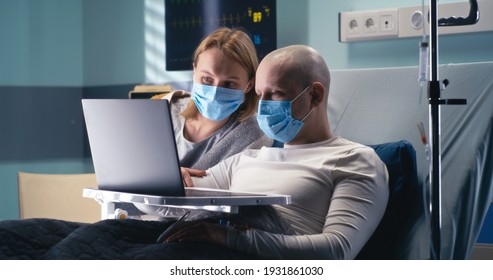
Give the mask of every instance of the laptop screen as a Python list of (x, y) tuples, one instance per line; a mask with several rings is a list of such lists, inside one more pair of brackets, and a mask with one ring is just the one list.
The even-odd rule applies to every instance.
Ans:
[(82, 104), (93, 162), (99, 189), (142, 194), (176, 196), (184, 195), (184, 191), (175, 141), (168, 101), (164, 100), (136, 99), (83, 99)]

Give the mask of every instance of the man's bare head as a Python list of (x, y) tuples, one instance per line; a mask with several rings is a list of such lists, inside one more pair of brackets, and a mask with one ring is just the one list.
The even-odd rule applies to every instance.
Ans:
[(310, 47), (302, 45), (293, 45), (275, 50), (264, 57), (259, 66), (259, 71), (265, 70), (266, 67), (270, 68), (271, 72), (277, 72), (284, 77), (278, 77), (285, 81), (293, 81), (299, 83), (299, 86), (304, 87), (314, 82), (320, 82), (325, 88), (325, 94), (327, 95), (330, 85), (330, 72), (324, 60), (317, 51)]

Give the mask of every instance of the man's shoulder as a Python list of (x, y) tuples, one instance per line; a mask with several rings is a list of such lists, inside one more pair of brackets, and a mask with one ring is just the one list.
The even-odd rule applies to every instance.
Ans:
[(368, 146), (358, 142), (344, 138), (340, 136), (334, 136), (328, 144), (331, 146), (336, 147), (340, 147), (346, 149), (360, 149), (364, 150), (369, 149), (371, 150), (371, 147)]
[(342, 153), (348, 155), (356, 155), (360, 157), (367, 158), (371, 158), (375, 157), (379, 158), (377, 154), (373, 148), (367, 145), (354, 141), (342, 137), (336, 136), (334, 140), (329, 143), (332, 147), (336, 148)]

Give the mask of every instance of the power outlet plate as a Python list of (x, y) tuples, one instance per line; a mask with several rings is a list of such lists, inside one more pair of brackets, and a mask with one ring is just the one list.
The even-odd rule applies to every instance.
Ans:
[(398, 37), (398, 11), (397, 7), (392, 9), (372, 10), (365, 11), (345, 12), (340, 12), (340, 41), (345, 42), (363, 40), (381, 39)]
[[(414, 6), (412, 7), (403, 7), (377, 10), (355, 11), (340, 12), (339, 16), (340, 34), (339, 42), (348, 42), (368, 40), (376, 40), (392, 38), (418, 37), (423, 35), (423, 28), (426, 35), (429, 33), (429, 23), (427, 17), (422, 15), (428, 15), (428, 7), (424, 6), (424, 12), (422, 6)], [(493, 12), (493, 0), (478, 0), (478, 4), (481, 17), (475, 25), (444, 27), (438, 29), (439, 35), (456, 34), (478, 32), (489, 32), (493, 31)], [(460, 17), (467, 17), (470, 7), (467, 1), (452, 3), (446, 3), (438, 5), (437, 18)]]

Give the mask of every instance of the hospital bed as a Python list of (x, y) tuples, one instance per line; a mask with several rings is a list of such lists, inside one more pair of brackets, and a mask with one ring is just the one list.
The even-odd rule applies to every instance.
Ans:
[[(440, 65), (439, 69), (441, 79), (449, 81), (442, 93), (443, 98), (458, 99), (467, 99), (467, 105), (450, 105), (441, 107), (441, 175), (442, 181), (441, 216), (441, 259), (467, 259), (480, 232), (485, 216), (493, 197), (493, 62)], [(428, 136), (429, 109), (426, 85), (422, 86), (417, 82), (418, 67), (399, 67), (398, 68), (362, 69), (332, 71), (332, 83), (329, 98), (329, 119), (334, 133), (355, 141), (367, 144), (372, 144), (407, 139), (416, 150), (418, 183), (423, 191), (425, 210), (423, 219), (416, 223), (410, 245), (409, 258), (432, 258), (429, 254), (430, 242), (429, 164), (427, 159), (428, 149), (423, 143), (417, 125), (423, 121)]]
[[(430, 249), (429, 186), (427, 150), (417, 125), (421, 122), (428, 124), (428, 108), (426, 88), (421, 87), (417, 80), (417, 67), (340, 70), (332, 71), (332, 82), (329, 98), (329, 121), (335, 134), (373, 147), (389, 168), (391, 194), (389, 204), (383, 220), (370, 240), (360, 253), (358, 259), (431, 259)], [(466, 98), (469, 104), (442, 108), (442, 173), (443, 179), (442, 216), (442, 259), (467, 259), (478, 236), (484, 217), (492, 199), (493, 153), (491, 121), (493, 117), (493, 62), (444, 65), (440, 66), (441, 76), (451, 82), (444, 92), (447, 97)], [(77, 222), (66, 222), (61, 231), (56, 219), (28, 219), (23, 229), (41, 228), (44, 236), (52, 236), (54, 248), (49, 248), (50, 258), (130, 258), (125, 244), (100, 254), (97, 248), (97, 239), (112, 231), (111, 223), (91, 228)], [(250, 258), (224, 250), (213, 249), (208, 245), (195, 247), (187, 254), (175, 247), (173, 253), (161, 255), (155, 244), (146, 244), (137, 248), (132, 248), (134, 258)], [(135, 229), (127, 234), (144, 233), (155, 234), (160, 231), (159, 225), (151, 222), (148, 227)], [(66, 244), (75, 231), (82, 241), (70, 247)], [(3, 221), (1, 226), (19, 228), (14, 221)], [(10, 245), (2, 243), (0, 247), (1, 258), (7, 258), (5, 247)], [(75, 248), (80, 251), (66, 252), (67, 248)], [(48, 257), (40, 253), (33, 256), (40, 258)], [(9, 236), (0, 236), (1, 240), (8, 240)], [(63, 249), (57, 248), (60, 244), (64, 245)]]

